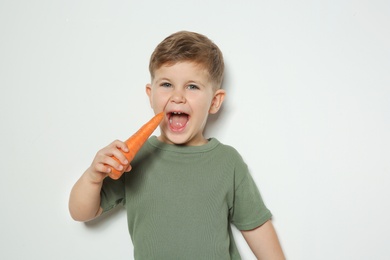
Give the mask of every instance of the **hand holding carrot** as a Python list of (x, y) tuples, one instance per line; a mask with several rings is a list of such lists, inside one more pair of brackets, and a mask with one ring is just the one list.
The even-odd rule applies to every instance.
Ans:
[(114, 179), (118, 179), (123, 173), (131, 170), (130, 163), (136, 154), (148, 138), (154, 131), (160, 123), (164, 117), (164, 113), (162, 112), (155, 116), (147, 123), (143, 126), (132, 136), (125, 142), (117, 140), (102, 149), (98, 151), (91, 165), (78, 180), (73, 187), (70, 195), (69, 204), (69, 208), (72, 218), (79, 221), (87, 221), (100, 215), (103, 210), (100, 205), (101, 199), (100, 194), (104, 179), (108, 176)]
[(116, 140), (107, 146), (98, 151), (91, 165), (87, 171), (92, 181), (97, 183), (102, 181), (106, 176), (112, 172), (112, 168), (118, 171), (130, 171), (131, 169), (129, 162), (123, 153), (129, 151), (127, 146), (123, 141)]
[[(92, 163), (73, 186), (70, 196), (69, 203), (69, 210), (73, 219), (80, 221), (87, 221), (94, 218), (102, 213), (102, 209), (100, 206), (100, 192), (103, 184), (103, 180), (107, 177), (109, 172), (111, 172), (111, 167), (127, 171), (131, 171), (131, 167), (128, 162), (128, 161), (122, 153), (121, 151), (128, 151), (127, 145), (123, 142), (117, 140), (98, 151)], [(111, 157), (114, 156), (122, 163), (118, 162)]]
[[(107, 165), (111, 166), (111, 171), (107, 173), (109, 177), (113, 179), (117, 179), (126, 171), (131, 169), (127, 169), (129, 164), (146, 141), (158, 126), (164, 117), (164, 112), (159, 112), (161, 113), (157, 114), (139, 129), (138, 131), (125, 141), (126, 150), (122, 145), (117, 149), (121, 149), (120, 154), (116, 151), (111, 152), (116, 152), (111, 155), (112, 161), (111, 159), (106, 161), (108, 161)], [(113, 160), (117, 161), (115, 164), (112, 160)]]

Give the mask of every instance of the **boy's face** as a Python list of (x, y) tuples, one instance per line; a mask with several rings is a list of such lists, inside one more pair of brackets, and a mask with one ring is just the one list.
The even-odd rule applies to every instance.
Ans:
[(194, 146), (201, 145), (207, 142), (203, 135), (203, 132), (209, 113), (217, 113), (224, 99), (225, 93), (222, 89), (214, 90), (207, 71), (193, 62), (179, 62), (172, 65), (164, 65), (155, 71), (153, 82), (146, 86), (146, 91), (150, 101), (151, 106), (155, 113), (164, 111), (166, 116), (160, 125), (161, 135), (157, 138), (161, 141), (172, 144), (178, 144)]

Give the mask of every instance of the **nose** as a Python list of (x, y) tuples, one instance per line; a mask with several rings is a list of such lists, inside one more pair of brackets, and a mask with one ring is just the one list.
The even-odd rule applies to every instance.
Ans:
[(182, 90), (178, 89), (176, 89), (172, 92), (171, 101), (171, 102), (178, 103), (185, 103), (185, 96)]

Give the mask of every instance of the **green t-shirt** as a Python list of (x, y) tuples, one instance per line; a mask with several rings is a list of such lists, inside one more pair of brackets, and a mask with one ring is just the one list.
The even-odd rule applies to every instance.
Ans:
[(258, 227), (271, 218), (271, 213), (265, 206), (254, 182), (250, 175), (246, 164), (234, 148), (220, 143), (217, 139), (210, 139), (207, 144), (200, 146), (187, 146), (173, 145), (162, 143), (154, 135), (145, 144), (132, 162), (132, 168), (131, 172), (123, 174), (119, 180), (115, 181), (109, 178), (105, 178), (101, 193), (101, 205), (105, 212), (119, 204), (123, 204), (127, 209), (128, 227), (133, 243), (135, 259), (233, 259), (240, 259), (231, 231), (230, 223), (234, 224), (239, 230), (248, 230)]

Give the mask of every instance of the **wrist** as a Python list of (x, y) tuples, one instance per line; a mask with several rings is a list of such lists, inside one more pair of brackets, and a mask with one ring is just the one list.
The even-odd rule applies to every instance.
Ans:
[(84, 174), (85, 180), (91, 184), (96, 185), (102, 186), (103, 181), (107, 176), (108, 175), (104, 174), (94, 171), (91, 167), (89, 167)]

